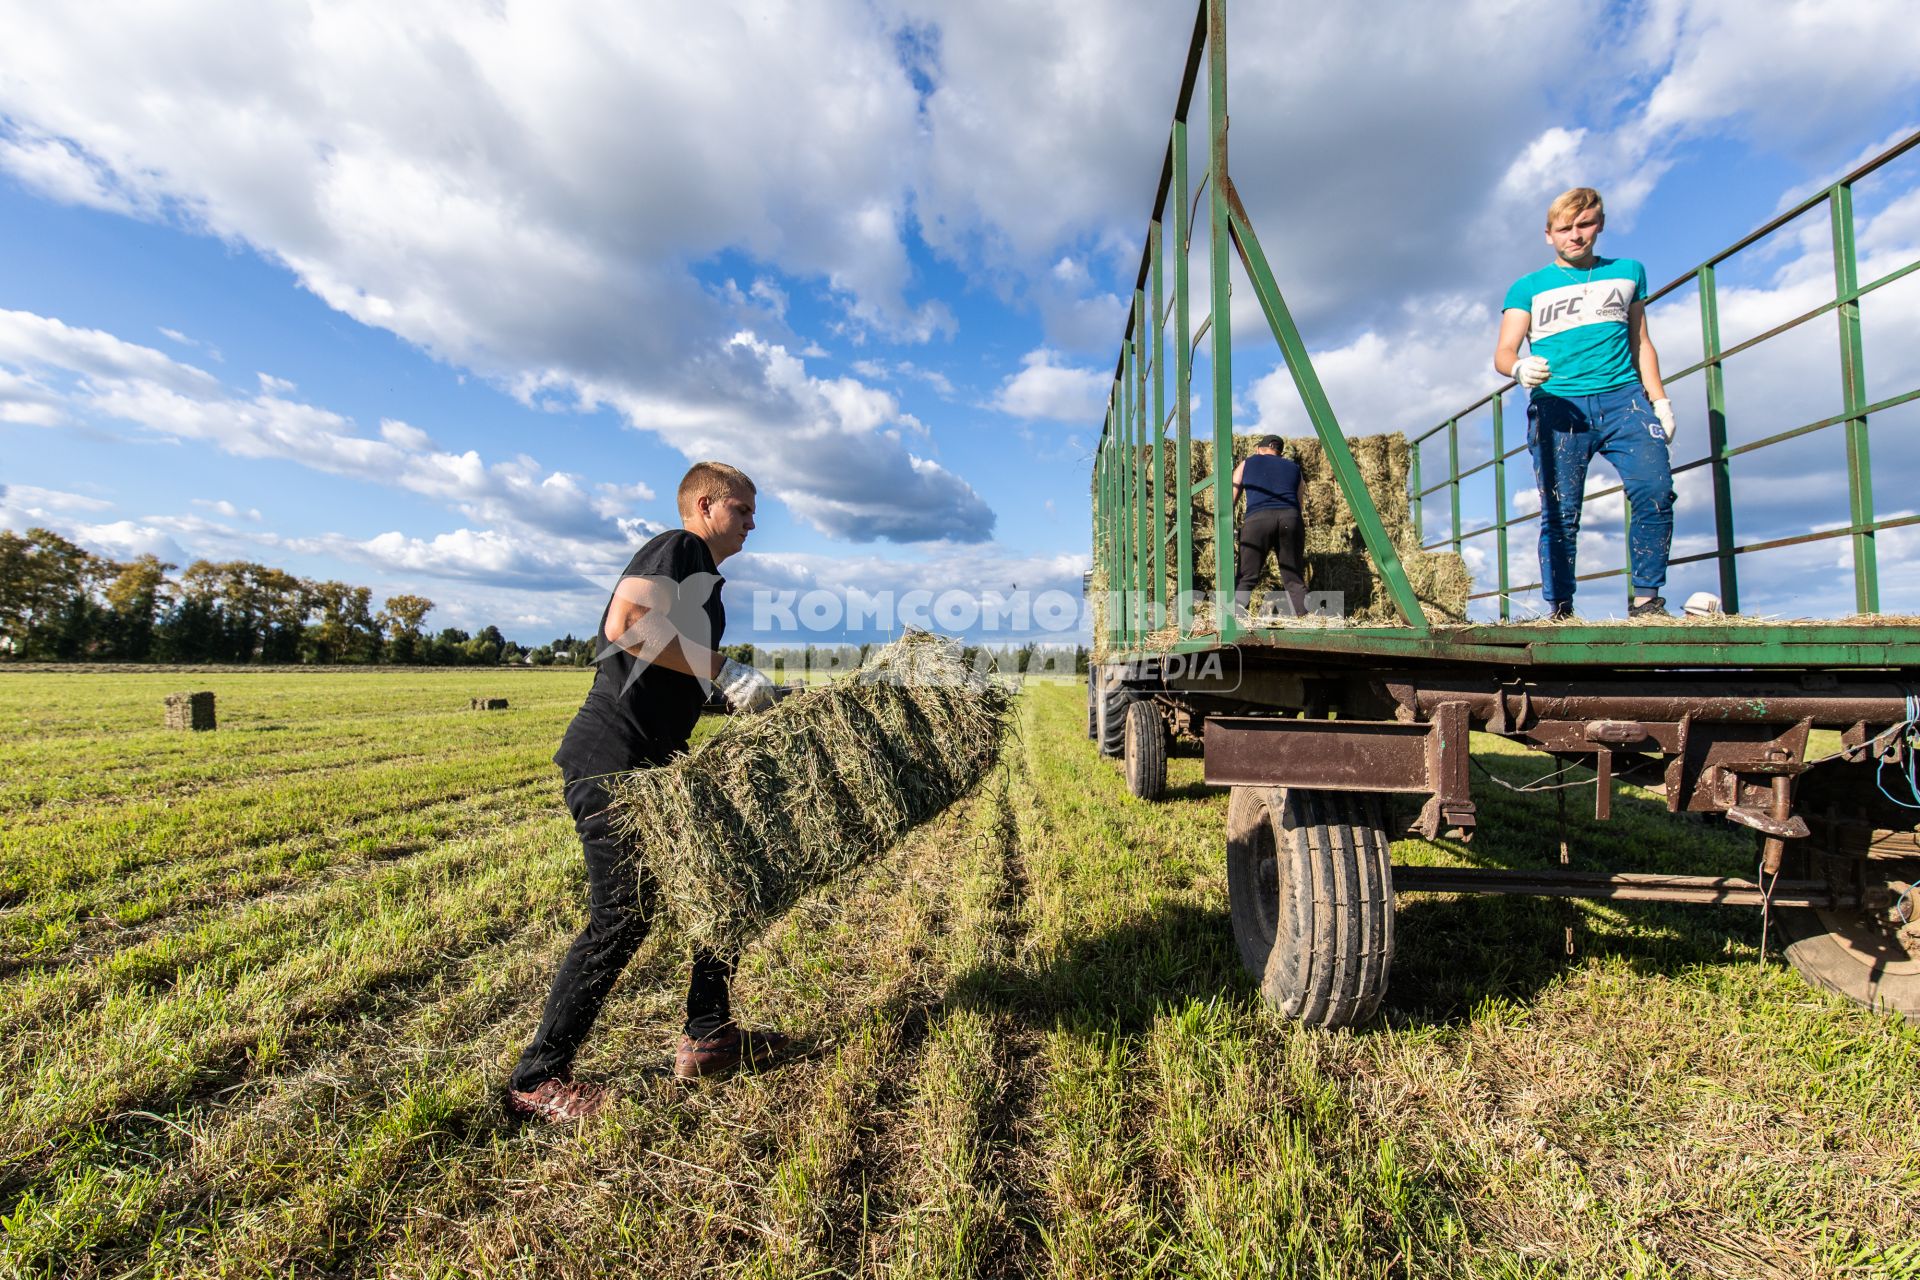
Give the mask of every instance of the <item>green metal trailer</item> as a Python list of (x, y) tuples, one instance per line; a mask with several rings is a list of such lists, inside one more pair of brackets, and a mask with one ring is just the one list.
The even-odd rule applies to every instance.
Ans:
[[(1860, 300), (1920, 268), (1920, 260), (1860, 283), (1853, 188), (1920, 142), (1918, 133), (1657, 292), (1698, 289), (1702, 358), (1666, 379), (1704, 388), (1706, 452), (1674, 468), (1710, 477), (1714, 549), (1673, 561), (1711, 563), (1728, 617), (1611, 624), (1512, 621), (1513, 598), (1538, 584), (1513, 582), (1508, 533), (1536, 516), (1509, 517), (1505, 469), (1515, 454), (1502, 427), (1503, 388), (1415, 437), (1410, 499), (1417, 529), (1429, 503), (1445, 498), (1451, 532), (1426, 546), (1462, 550), (1477, 537), (1494, 542), (1495, 585), (1480, 595), (1499, 622), (1435, 623), (1421, 607), (1311, 363), (1227, 166), (1225, 0), (1201, 0), (1092, 475), (1095, 662), (1089, 682), (1088, 734), (1122, 763), (1133, 795), (1157, 799), (1174, 734), (1202, 741), (1207, 783), (1231, 788), (1226, 845), (1232, 923), (1243, 958), (1269, 998), (1308, 1023), (1337, 1027), (1374, 1014), (1390, 972), (1397, 892), (1497, 893), (1749, 905), (1777, 914), (1793, 938), (1787, 954), (1812, 981), (1855, 1000), (1920, 1018), (1920, 763), (1920, 624), (1882, 616), (1878, 537), (1920, 517), (1875, 518), (1867, 420), (1920, 398), (1920, 387), (1868, 401)], [(1210, 400), (1212, 583), (1233, 582), (1230, 247), (1252, 289), (1400, 625), (1361, 626), (1320, 619), (1261, 624), (1195, 593), (1191, 410), (1197, 390)], [(1416, 834), (1470, 837), (1476, 824), (1469, 745), (1472, 732), (1491, 733), (1595, 772), (1595, 816), (1609, 817), (1615, 783), (1630, 780), (1663, 797), (1670, 813), (1719, 816), (1754, 833), (1760, 862), (1755, 878), (1582, 871), (1519, 872), (1391, 865), (1388, 796), (1417, 800)], [(1731, 257), (1824, 204), (1832, 227), (1834, 296), (1756, 336), (1721, 345), (1715, 274)], [(1830, 316), (1839, 333), (1841, 412), (1733, 444), (1722, 368), (1728, 360)], [(1825, 529), (1743, 544), (1737, 539), (1731, 463), (1760, 449), (1808, 439), (1837, 440), (1848, 464), (1848, 520)], [(1740, 567), (1757, 552), (1826, 540), (1847, 547), (1857, 613), (1841, 621), (1769, 622), (1738, 617)], [(1197, 235), (1207, 248), (1209, 311), (1193, 326), (1188, 262)], [(1478, 474), (1494, 481), (1492, 520), (1463, 528), (1463, 487)], [(1461, 423), (1482, 409), (1491, 420), (1489, 456), (1462, 468)], [(1197, 177), (1189, 160), (1189, 111), (1205, 71), (1203, 164)], [(1419, 449), (1446, 444), (1446, 479), (1424, 486)], [(1210, 334), (1208, 386), (1194, 386), (1200, 340)]]

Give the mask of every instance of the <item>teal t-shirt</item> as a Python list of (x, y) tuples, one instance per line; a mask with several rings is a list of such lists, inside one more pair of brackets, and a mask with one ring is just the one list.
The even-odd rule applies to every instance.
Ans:
[(1564, 396), (1592, 394), (1639, 381), (1628, 346), (1628, 320), (1631, 304), (1649, 297), (1645, 269), (1637, 260), (1596, 258), (1591, 270), (1577, 270), (1555, 263), (1523, 276), (1508, 289), (1503, 307), (1529, 312), (1529, 352), (1546, 358), (1550, 366), (1550, 379), (1535, 391)]

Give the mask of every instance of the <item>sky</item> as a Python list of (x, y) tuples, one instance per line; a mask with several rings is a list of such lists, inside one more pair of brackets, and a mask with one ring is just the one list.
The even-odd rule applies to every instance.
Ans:
[[(787, 613), (832, 640), (880, 596), (1079, 593), (1089, 558), (1088, 476), (1194, 16), (1188, 5), (1055, 0), (672, 4), (628, 1), (58, 4), (0, 3), (0, 528), (50, 527), (105, 555), (251, 560), (436, 601), (429, 627), (497, 625), (524, 643), (589, 632), (633, 547), (676, 521), (673, 489), (691, 460), (732, 461), (759, 484), (758, 529), (728, 565), (729, 638), (781, 642)], [(1576, 183), (1607, 193), (1606, 255), (1638, 257), (1663, 284), (1920, 126), (1920, 29), (1902, 2), (1382, 3), (1365, 7), (1237, 3), (1228, 12), (1232, 172), (1345, 431), (1423, 430), (1500, 385), (1490, 366), (1499, 302), (1509, 281), (1549, 260), (1540, 229), (1546, 200)], [(1730, 437), (1751, 440), (1838, 412), (1837, 341), (1830, 316), (1727, 366)], [(1831, 428), (1736, 462), (1736, 528), (1745, 543), (1846, 523), (1845, 460)], [(1829, 225), (1822, 209), (1728, 263), (1718, 282), (1729, 344), (1833, 296)], [(1790, 616), (1846, 613), (1854, 596), (1844, 539), (1742, 558), (1742, 605)], [(1291, 382), (1242, 279), (1232, 303), (1236, 430), (1307, 431)], [(1863, 281), (1920, 258), (1920, 150), (1858, 189)], [(1869, 400), (1920, 387), (1920, 273), (1863, 303)], [(1871, 420), (1876, 515), (1920, 508), (1920, 403)], [(1912, 527), (1880, 535), (1884, 608), (1920, 613), (1920, 544)], [(1653, 308), (1651, 329), (1669, 369), (1698, 358), (1698, 301), (1688, 290)], [(1676, 557), (1713, 545), (1704, 470), (1681, 476)], [(1582, 569), (1620, 564), (1619, 500), (1596, 500), (1582, 536)], [(1678, 464), (1705, 442), (1705, 390), (1698, 374), (1675, 385)], [(1538, 507), (1522, 458), (1508, 469), (1510, 507)], [(1462, 498), (1469, 528), (1492, 508), (1489, 473)], [(992, 609), (937, 617), (981, 638)], [(1525, 530), (1510, 552), (1522, 582), (1537, 562)], [(1674, 572), (1676, 591), (1714, 585), (1699, 564)], [(1483, 538), (1466, 549), (1482, 587), (1493, 574)], [(1486, 426), (1463, 423), (1463, 455), (1484, 451)], [(1445, 503), (1428, 503), (1426, 536), (1444, 535)]]

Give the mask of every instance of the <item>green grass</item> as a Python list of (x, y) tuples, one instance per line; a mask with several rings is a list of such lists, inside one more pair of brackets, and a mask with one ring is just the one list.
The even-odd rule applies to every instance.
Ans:
[[(661, 928), (624, 976), (578, 1069), (616, 1084), (618, 1104), (578, 1128), (514, 1127), (500, 1117), (497, 1093), (580, 917), (584, 878), (548, 756), (586, 687), (581, 672), (0, 673), (0, 1251), (0, 1275), (396, 1275), (1920, 1276), (1920, 1156), (1911, 1138), (1920, 1033), (1808, 989), (1775, 955), (1761, 964), (1754, 912), (1409, 895), (1400, 903), (1394, 980), (1380, 1020), (1350, 1033), (1308, 1033), (1270, 1013), (1241, 969), (1226, 920), (1223, 795), (1200, 786), (1197, 756), (1175, 756), (1167, 802), (1139, 804), (1083, 737), (1081, 689), (1038, 685), (1023, 698), (1003, 769), (855, 881), (807, 902), (744, 957), (735, 1008), (748, 1022), (803, 1032), (811, 1047), (781, 1069), (683, 1087), (666, 1072), (686, 976), (683, 944)], [(1575, 867), (1751, 873), (1752, 844), (1715, 824), (1671, 821), (1652, 798), (1623, 788), (1611, 825), (1592, 821), (1590, 791), (1568, 792), (1566, 834)], [(1476, 785), (1483, 827), (1474, 844), (1401, 842), (1397, 862), (1555, 865), (1562, 831), (1553, 798)], [(218, 691), (217, 734), (161, 731), (159, 697), (181, 687)], [(1479, 763), (1515, 783), (1548, 768), (1485, 739)], [(508, 712), (467, 712), (474, 694), (510, 697)]]

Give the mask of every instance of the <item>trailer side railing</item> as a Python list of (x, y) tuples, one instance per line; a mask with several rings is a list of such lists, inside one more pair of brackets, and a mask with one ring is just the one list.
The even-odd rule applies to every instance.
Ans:
[[(1429, 626), (1312, 365), (1232, 178), (1228, 162), (1225, 0), (1200, 1), (1118, 359), (1115, 366), (1093, 472), (1094, 588), (1102, 593), (1101, 636), (1109, 650), (1135, 651), (1153, 634), (1158, 648), (1177, 649), (1202, 643), (1229, 643), (1244, 632), (1230, 609), (1235, 543), (1232, 519), (1232, 386), (1229, 248), (1238, 256), (1364, 541), (1404, 624), (1422, 634)], [(1196, 608), (1190, 467), (1194, 360), (1201, 339), (1210, 339), (1214, 609)], [(1203, 197), (1210, 280), (1207, 314), (1194, 326), (1188, 261)], [(1196, 176), (1189, 166), (1190, 109), (1203, 65), (1206, 72), (1205, 163)], [(1175, 464), (1169, 469), (1166, 448), (1171, 427)], [(1165, 295), (1170, 251), (1173, 296)], [(1181, 586), (1169, 600), (1169, 580)]]
[[(1647, 307), (1688, 286), (1697, 286), (1702, 358), (1662, 378), (1668, 386), (1698, 376), (1705, 413), (1705, 453), (1672, 468), (1676, 477), (1700, 468), (1709, 468), (1715, 545), (1712, 551), (1672, 557), (1671, 567), (1715, 560), (1722, 607), (1731, 614), (1740, 610), (1739, 555), (1842, 538), (1849, 539), (1857, 613), (1880, 613), (1881, 582), (1875, 536), (1882, 531), (1920, 524), (1920, 515), (1875, 518), (1867, 420), (1920, 398), (1920, 386), (1867, 402), (1860, 301), (1920, 269), (1920, 260), (1903, 264), (1862, 286), (1854, 204), (1854, 186), (1920, 144), (1916, 132), (1651, 294)], [(1444, 493), (1450, 532), (1422, 546), (1461, 553), (1476, 539), (1493, 536), (1496, 587), (1473, 594), (1472, 600), (1497, 599), (1500, 619), (1511, 617), (1512, 596), (1539, 588), (1539, 581), (1513, 582), (1508, 531), (1539, 519), (1538, 512), (1509, 516), (1506, 467), (1511, 457), (1528, 454), (1522, 404), (1522, 430), (1509, 432), (1504, 397), (1518, 385), (1510, 381), (1413, 437), (1409, 492), (1414, 525), (1425, 539), (1424, 503)], [(1729, 444), (1725, 362), (1830, 314), (1837, 318), (1841, 411), (1736, 445)], [(1839, 426), (1848, 479), (1848, 520), (1844, 525), (1742, 544), (1736, 536), (1730, 466), (1733, 459)], [(1717, 272), (1726, 262), (1824, 204), (1828, 207), (1834, 280), (1833, 297), (1732, 346), (1722, 346)], [(1492, 523), (1463, 529), (1462, 483), (1490, 469), (1494, 492)], [(1462, 470), (1460, 456), (1461, 423), (1484, 407), (1490, 410), (1491, 456)], [(1447, 476), (1437, 484), (1423, 485), (1421, 460), (1425, 444), (1445, 435)], [(1626, 566), (1579, 574), (1579, 582), (1622, 577), (1629, 597), (1632, 589)], [(1624, 493), (1617, 484), (1588, 491), (1587, 504)]]

